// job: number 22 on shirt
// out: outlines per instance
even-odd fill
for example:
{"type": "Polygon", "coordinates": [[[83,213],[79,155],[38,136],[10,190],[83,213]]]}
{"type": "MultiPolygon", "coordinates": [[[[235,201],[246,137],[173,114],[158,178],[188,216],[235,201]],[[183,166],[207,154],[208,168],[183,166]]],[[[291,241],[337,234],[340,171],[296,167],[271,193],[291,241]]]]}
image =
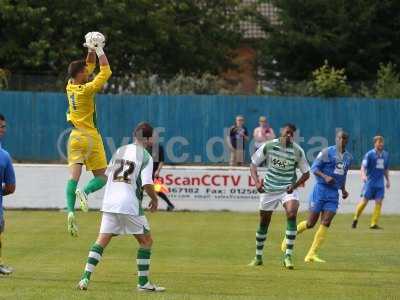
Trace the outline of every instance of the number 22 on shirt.
{"type": "Polygon", "coordinates": [[[135,170],[135,166],[136,166],[134,162],[122,159],[117,159],[114,164],[115,166],[119,165],[120,166],[116,167],[113,175],[113,181],[116,182],[123,182],[128,184],[132,184],[132,180],[131,176],[135,170]]]}

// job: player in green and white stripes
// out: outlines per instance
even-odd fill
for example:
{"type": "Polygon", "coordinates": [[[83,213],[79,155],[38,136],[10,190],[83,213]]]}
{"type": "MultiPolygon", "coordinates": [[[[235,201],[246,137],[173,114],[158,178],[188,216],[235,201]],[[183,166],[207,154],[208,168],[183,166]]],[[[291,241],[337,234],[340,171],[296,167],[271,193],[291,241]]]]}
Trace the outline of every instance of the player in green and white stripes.
{"type": "Polygon", "coordinates": [[[269,141],[259,148],[256,153],[252,156],[252,162],[250,166],[251,176],[256,183],[256,187],[260,194],[260,220],[259,227],[256,233],[256,256],[249,265],[252,266],[258,266],[263,264],[263,250],[267,235],[268,229],[273,211],[277,208],[278,204],[281,203],[285,209],[287,217],[286,240],[287,244],[287,248],[284,254],[283,261],[284,266],[289,269],[293,269],[293,249],[297,231],[296,226],[296,219],[299,206],[299,197],[296,189],[307,181],[310,176],[310,168],[305,156],[303,149],[297,144],[293,142],[296,127],[292,124],[287,124],[282,128],[280,138],[269,141]],[[257,171],[257,167],[265,163],[267,164],[267,170],[264,179],[260,182],[257,171]],[[300,170],[302,174],[301,178],[297,181],[296,169],[300,170]]]}
{"type": "Polygon", "coordinates": [[[114,235],[133,235],[139,243],[139,248],[137,252],[138,283],[137,287],[139,291],[150,292],[160,292],[165,290],[165,288],[156,286],[149,281],[149,273],[151,250],[153,241],[150,232],[150,228],[147,219],[144,215],[142,207],[143,191],[144,189],[151,199],[149,207],[151,212],[157,211],[158,201],[154,189],[152,177],[153,162],[151,156],[145,149],[151,141],[153,134],[153,129],[148,123],[140,123],[136,128],[134,132],[135,143],[124,146],[118,149],[114,155],[106,171],[107,181],[102,210],[103,211],[100,232],[96,241],[90,250],[82,277],[78,285],[78,289],[82,290],[86,290],[95,268],[101,259],[103,252],[111,240],[114,235]]]}

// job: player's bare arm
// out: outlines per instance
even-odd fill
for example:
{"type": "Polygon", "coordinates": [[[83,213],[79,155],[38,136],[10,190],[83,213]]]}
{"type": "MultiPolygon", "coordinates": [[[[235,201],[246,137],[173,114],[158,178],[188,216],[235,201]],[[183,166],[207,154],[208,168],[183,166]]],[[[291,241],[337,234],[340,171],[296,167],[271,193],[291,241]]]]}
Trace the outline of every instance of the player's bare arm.
{"type": "Polygon", "coordinates": [[[99,56],[99,62],[100,66],[109,66],[109,62],[107,57],[105,53],[103,55],[99,56]]]}
{"type": "Polygon", "coordinates": [[[344,199],[348,198],[349,194],[347,190],[346,189],[346,181],[345,181],[341,189],[342,193],[342,198],[344,199]]]}
{"type": "Polygon", "coordinates": [[[361,171],[361,178],[363,182],[366,182],[368,178],[367,177],[365,168],[362,164],[360,171],[361,171]]]}
{"type": "Polygon", "coordinates": [[[148,184],[143,187],[148,196],[152,199],[151,200],[149,204],[149,208],[151,212],[153,212],[157,211],[158,205],[158,199],[154,189],[154,185],[152,184],[148,184]]]}
{"type": "Polygon", "coordinates": [[[88,53],[86,59],[86,63],[89,64],[96,64],[96,53],[94,49],[88,49],[88,53]]]}
{"type": "Polygon", "coordinates": [[[163,168],[164,164],[163,162],[159,162],[159,166],[158,166],[157,170],[156,170],[154,175],[156,179],[157,178],[160,177],[160,173],[162,168],[163,168]]]}
{"type": "Polygon", "coordinates": [[[250,166],[250,170],[251,176],[253,180],[255,183],[256,187],[258,191],[258,192],[262,193],[264,191],[263,189],[263,185],[261,181],[259,179],[257,170],[257,166],[255,164],[251,163],[250,166]]]}
{"type": "Polygon", "coordinates": [[[324,179],[324,181],[328,184],[333,184],[335,181],[333,177],[329,176],[318,170],[314,171],[314,173],[315,175],[320,177],[324,179]]]}
{"type": "Polygon", "coordinates": [[[385,170],[384,174],[386,181],[386,188],[389,189],[391,185],[390,180],[389,174],[389,170],[387,170],[389,169],[385,170]]]}
{"type": "Polygon", "coordinates": [[[304,184],[310,177],[310,172],[307,172],[303,174],[302,175],[298,181],[291,186],[288,187],[287,192],[290,193],[291,193],[296,189],[304,184]]]}
{"type": "Polygon", "coordinates": [[[16,189],[16,185],[14,184],[4,184],[2,191],[2,195],[4,196],[9,195],[14,193],[16,189]]]}

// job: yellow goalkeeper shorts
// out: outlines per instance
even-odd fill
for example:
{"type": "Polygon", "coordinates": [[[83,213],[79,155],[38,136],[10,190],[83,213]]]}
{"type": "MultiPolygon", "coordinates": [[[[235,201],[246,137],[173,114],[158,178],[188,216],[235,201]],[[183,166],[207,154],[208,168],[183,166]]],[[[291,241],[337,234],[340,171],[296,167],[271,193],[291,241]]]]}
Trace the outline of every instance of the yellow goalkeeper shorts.
{"type": "Polygon", "coordinates": [[[84,164],[87,171],[103,169],[107,167],[107,161],[104,147],[102,139],[100,135],[97,130],[87,130],[77,129],[73,128],[71,132],[69,137],[68,144],[68,162],[69,166],[76,164],[84,164]]]}

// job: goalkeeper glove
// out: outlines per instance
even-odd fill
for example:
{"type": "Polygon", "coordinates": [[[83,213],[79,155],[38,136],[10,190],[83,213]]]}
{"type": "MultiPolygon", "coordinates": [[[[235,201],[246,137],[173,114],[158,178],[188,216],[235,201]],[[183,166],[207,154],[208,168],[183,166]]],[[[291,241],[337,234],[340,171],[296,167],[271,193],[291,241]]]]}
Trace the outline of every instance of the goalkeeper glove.
{"type": "Polygon", "coordinates": [[[90,32],[85,35],[85,41],[83,45],[84,47],[88,48],[88,51],[91,52],[95,52],[95,48],[93,44],[92,46],[91,38],[93,33],[91,32],[90,32]]]}
{"type": "Polygon", "coordinates": [[[105,45],[105,38],[103,34],[99,32],[89,32],[89,33],[85,35],[86,42],[85,40],[84,46],[89,48],[90,49],[96,51],[97,56],[99,57],[102,55],[104,55],[104,53],[103,49],[105,45]]]}

